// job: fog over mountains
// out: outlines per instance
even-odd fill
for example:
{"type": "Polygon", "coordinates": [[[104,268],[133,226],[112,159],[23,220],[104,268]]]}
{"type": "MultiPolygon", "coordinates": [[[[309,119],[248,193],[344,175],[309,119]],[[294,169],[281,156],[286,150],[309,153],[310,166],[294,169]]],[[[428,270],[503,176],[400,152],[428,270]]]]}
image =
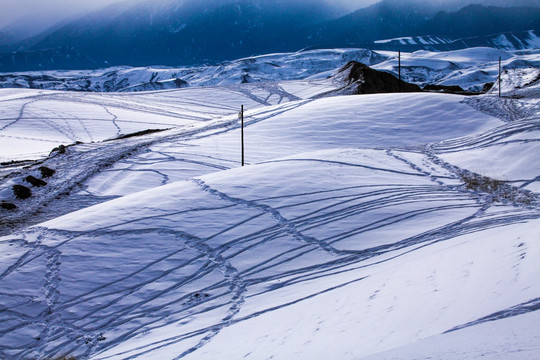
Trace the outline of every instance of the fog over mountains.
{"type": "Polygon", "coordinates": [[[73,69],[96,68],[118,65],[144,66],[149,65],[185,65],[211,63],[264,53],[294,51],[310,47],[362,46],[374,48],[374,41],[405,36],[437,35],[455,39],[488,35],[512,31],[540,30],[540,8],[537,1],[483,1],[481,5],[467,5],[471,1],[452,1],[386,0],[349,13],[343,5],[322,0],[296,0],[284,2],[273,0],[159,0],[155,1],[129,1],[117,3],[72,21],[58,23],[37,35],[17,41],[10,37],[9,27],[0,33],[0,72],[54,69],[73,69]],[[500,5],[515,6],[508,10],[500,5]]]}

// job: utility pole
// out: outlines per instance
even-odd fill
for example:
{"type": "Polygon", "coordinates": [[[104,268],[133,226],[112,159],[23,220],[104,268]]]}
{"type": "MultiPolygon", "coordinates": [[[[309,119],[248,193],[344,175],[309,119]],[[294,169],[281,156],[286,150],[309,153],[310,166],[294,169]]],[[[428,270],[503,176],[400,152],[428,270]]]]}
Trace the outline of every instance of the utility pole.
{"type": "Polygon", "coordinates": [[[401,92],[401,51],[398,51],[398,69],[399,87],[399,92],[401,92]]]}
{"type": "Polygon", "coordinates": [[[499,99],[501,96],[501,71],[502,73],[501,57],[499,57],[499,76],[498,81],[499,95],[499,99]]]}
{"type": "Polygon", "coordinates": [[[241,121],[241,163],[243,167],[244,165],[244,107],[245,106],[241,105],[241,110],[238,116],[240,116],[239,117],[241,121]]]}

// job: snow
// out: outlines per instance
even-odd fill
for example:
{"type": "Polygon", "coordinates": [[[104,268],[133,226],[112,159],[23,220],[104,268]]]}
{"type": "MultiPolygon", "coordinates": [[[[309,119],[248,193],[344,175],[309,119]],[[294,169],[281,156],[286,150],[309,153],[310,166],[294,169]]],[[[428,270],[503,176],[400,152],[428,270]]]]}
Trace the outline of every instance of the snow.
{"type": "MultiPolygon", "coordinates": [[[[279,158],[295,152],[305,152],[342,147],[379,147],[416,145],[475,133],[502,124],[496,118],[479,114],[470,107],[460,103],[462,99],[451,95],[437,94],[426,94],[421,97],[417,94],[399,95],[386,94],[357,97],[345,96],[319,99],[310,102],[300,101],[272,107],[259,114],[255,109],[245,113],[245,158],[248,164],[279,158]],[[336,118],[328,123],[327,118],[336,118]]],[[[143,190],[167,177],[178,181],[192,177],[193,173],[185,168],[194,164],[207,165],[204,172],[215,171],[210,165],[229,168],[240,160],[239,129],[191,140],[174,141],[150,147],[146,153],[124,159],[109,171],[104,171],[90,182],[87,191],[98,196],[124,195],[136,188],[143,190]],[[159,161],[156,168],[159,172],[137,172],[145,162],[159,161]],[[131,184],[128,189],[106,186],[120,180],[122,184],[131,184]],[[167,167],[163,165],[163,154],[171,157],[167,167]]]]}
{"type": "MultiPolygon", "coordinates": [[[[381,40],[377,40],[373,42],[376,44],[384,44],[392,42],[398,42],[402,45],[415,45],[418,43],[413,39],[416,39],[412,37],[401,37],[397,38],[387,39],[381,40]]],[[[426,44],[422,38],[417,38],[421,43],[426,44]]]]}
{"type": "Polygon", "coordinates": [[[461,49],[473,46],[486,46],[508,51],[515,51],[537,49],[539,42],[539,38],[533,30],[528,31],[510,32],[477,37],[458,38],[442,38],[438,36],[428,35],[377,40],[373,43],[388,49],[395,48],[399,48],[404,46],[434,51],[441,51],[451,49],[461,49]]]}
{"type": "Polygon", "coordinates": [[[338,49],[303,51],[291,53],[281,53],[256,56],[210,66],[174,68],[156,67],[117,67],[88,71],[63,71],[27,72],[11,74],[1,83],[2,87],[11,87],[18,81],[26,82],[18,86],[28,87],[27,76],[31,77],[34,86],[46,89],[59,90],[110,91],[134,91],[155,90],[172,87],[175,80],[179,79],[187,82],[188,86],[199,86],[236,85],[245,81],[247,75],[249,82],[262,82],[305,79],[329,71],[333,71],[349,61],[353,60],[372,65],[385,60],[384,56],[370,50],[354,49],[338,49]],[[43,74],[55,80],[42,80],[43,74]]]}
{"type": "MultiPolygon", "coordinates": [[[[499,68],[499,58],[502,59],[503,70],[516,67],[523,70],[531,71],[530,67],[540,66],[540,58],[536,51],[527,52],[519,54],[492,48],[479,47],[443,52],[434,52],[422,50],[411,53],[401,53],[402,79],[423,86],[428,84],[457,85],[466,90],[480,91],[485,83],[497,81],[499,68]]],[[[390,58],[373,66],[377,69],[391,72],[397,75],[398,69],[398,62],[397,53],[387,52],[381,52],[390,58]]]]}
{"type": "Polygon", "coordinates": [[[497,45],[504,49],[512,49],[513,47],[513,46],[512,42],[510,42],[505,34],[500,34],[502,35],[497,36],[495,40],[494,40],[497,45]]]}
{"type": "MultiPolygon", "coordinates": [[[[0,128],[2,160],[36,158],[40,161],[1,165],[0,199],[17,204],[17,210],[0,210],[0,309],[0,357],[8,359],[51,358],[70,355],[83,359],[292,359],[412,359],[536,358],[540,353],[539,338],[540,266],[540,166],[537,159],[540,115],[537,77],[524,67],[506,71],[502,99],[495,92],[472,98],[450,94],[420,93],[327,97],[323,95],[342,86],[331,78],[237,84],[135,93],[101,94],[18,89],[0,89],[4,115],[0,128]],[[239,121],[237,114],[241,104],[245,106],[246,166],[240,166],[239,121]],[[488,176],[505,182],[496,189],[466,186],[464,178],[488,176]],[[41,178],[39,165],[57,170],[44,187],[32,187],[24,178],[29,175],[41,178]],[[12,184],[31,186],[33,196],[25,201],[14,198],[12,184]],[[80,139],[83,143],[67,147],[65,154],[46,155],[57,142],[72,143],[80,139]],[[149,129],[169,129],[118,140],[119,135],[149,129]]],[[[492,56],[505,53],[481,48],[458,52],[405,54],[405,62],[416,57],[438,70],[457,60],[478,72],[492,56]]],[[[527,56],[534,61],[536,53],[509,55],[505,61],[527,56]]],[[[278,61],[283,55],[277,54],[262,58],[278,61]]],[[[395,58],[378,66],[391,67],[395,58]]],[[[311,62],[305,53],[300,61],[311,62]]]]}
{"type": "Polygon", "coordinates": [[[439,359],[470,359],[487,358],[497,360],[501,360],[510,358],[518,360],[535,359],[540,352],[539,343],[540,338],[537,333],[529,330],[535,328],[540,316],[539,312],[535,312],[494,322],[490,322],[477,325],[477,329],[466,328],[466,329],[425,339],[418,342],[385,352],[362,358],[366,360],[376,359],[381,360],[417,359],[422,360],[432,359],[435,353],[439,359]]]}
{"type": "MultiPolygon", "coordinates": [[[[392,265],[380,265],[375,273],[367,269],[350,270],[353,274],[330,276],[325,279],[327,288],[338,283],[338,288],[330,292],[321,291],[316,295],[297,304],[289,304],[284,298],[283,305],[270,315],[264,313],[257,316],[239,315],[244,320],[225,329],[199,353],[187,358],[214,358],[219,355],[229,358],[241,358],[247,354],[253,358],[262,358],[271,354],[278,358],[285,358],[293,354],[302,358],[332,358],[337,353],[346,358],[357,358],[383,351],[400,343],[410,343],[444,331],[444,324],[463,321],[476,311],[474,304],[484,304],[485,308],[496,307],[495,303],[504,304],[504,296],[494,302],[492,294],[483,291],[489,285],[491,276],[489,270],[500,272],[505,265],[500,263],[502,259],[489,252],[481,257],[480,262],[487,267],[478,264],[478,251],[487,241],[482,237],[493,236],[493,232],[485,234],[476,234],[474,251],[457,238],[447,243],[434,245],[427,256],[422,249],[403,256],[392,265]],[[446,292],[444,288],[438,287],[441,283],[454,285],[452,292],[446,292]],[[227,339],[236,339],[234,346],[227,344],[227,339]],[[300,329],[296,328],[295,323],[306,324],[300,329]],[[388,287],[395,290],[388,293],[388,287]],[[481,267],[485,272],[478,272],[481,267]],[[305,345],[299,348],[296,344],[305,345]],[[463,270],[456,272],[456,268],[463,270]],[[336,281],[340,277],[345,279],[336,281]]],[[[527,284],[533,284],[536,270],[528,274],[527,284]]],[[[533,341],[525,344],[539,350],[533,341]]],[[[529,321],[532,330],[538,326],[529,321]]],[[[512,246],[502,246],[511,252],[512,246]]],[[[436,349],[432,354],[441,353],[440,349],[436,349]]],[[[491,343],[496,351],[499,345],[491,343]]],[[[530,342],[536,338],[529,335],[530,342]]]]}
{"type": "MultiPolygon", "coordinates": [[[[246,82],[279,82],[297,80],[319,80],[328,78],[339,68],[349,61],[359,61],[375,68],[397,74],[398,61],[396,52],[384,51],[353,49],[335,49],[315,50],[257,56],[210,66],[176,68],[154,67],[118,67],[89,71],[56,71],[19,73],[2,75],[1,87],[22,86],[53,90],[71,90],[103,92],[123,91],[128,92],[173,89],[177,87],[235,86],[246,82]],[[22,80],[24,84],[14,85],[22,80]]],[[[525,50],[515,51],[485,47],[480,47],[442,52],[437,52],[422,50],[411,53],[402,52],[402,76],[404,80],[423,86],[429,84],[458,85],[470,90],[479,91],[486,82],[492,82],[498,77],[498,58],[502,57],[504,68],[540,67],[536,42],[540,39],[532,32],[520,36],[528,45],[525,50]],[[515,63],[524,61],[530,62],[527,66],[515,63]]],[[[406,43],[447,43],[451,41],[431,36],[383,40],[378,43],[395,41],[406,43]]],[[[505,38],[511,34],[500,35],[505,38]]]]}
{"type": "MultiPolygon", "coordinates": [[[[88,142],[96,142],[148,129],[166,129],[199,124],[230,114],[244,104],[248,107],[260,105],[274,90],[264,91],[261,99],[254,95],[250,97],[235,89],[196,88],[172,92],[144,93],[135,96],[118,94],[110,95],[27,90],[23,89],[16,90],[0,89],[0,95],[6,92],[4,103],[4,114],[0,122],[0,138],[2,138],[2,149],[0,157],[2,161],[38,158],[47,154],[55,147],[61,144],[69,144],[77,141],[88,142]],[[199,98],[214,99],[201,104],[199,98]]],[[[282,96],[269,101],[283,101],[282,96]]]]}
{"type": "Polygon", "coordinates": [[[540,45],[540,37],[536,36],[536,35],[533,31],[529,31],[529,39],[528,41],[530,48],[535,49],[537,49],[540,45]]]}
{"type": "Polygon", "coordinates": [[[410,57],[422,59],[430,59],[443,60],[455,62],[462,64],[471,63],[477,64],[486,61],[492,61],[501,57],[504,61],[509,59],[513,56],[506,51],[490,48],[483,48],[479,47],[477,48],[470,48],[461,50],[457,50],[445,52],[430,52],[422,50],[413,53],[410,57]]]}

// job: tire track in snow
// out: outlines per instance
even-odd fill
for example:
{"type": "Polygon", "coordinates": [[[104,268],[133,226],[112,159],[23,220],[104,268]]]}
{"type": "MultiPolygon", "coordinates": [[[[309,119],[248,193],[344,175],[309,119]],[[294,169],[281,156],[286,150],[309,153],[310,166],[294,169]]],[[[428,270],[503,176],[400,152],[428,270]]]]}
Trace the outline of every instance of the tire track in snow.
{"type": "Polygon", "coordinates": [[[281,104],[283,101],[283,99],[287,99],[289,101],[298,101],[303,99],[288,92],[281,86],[277,83],[260,83],[259,86],[264,90],[268,91],[269,95],[266,97],[265,102],[268,102],[271,96],[276,95],[280,97],[278,104],[281,104]]]}
{"type": "MultiPolygon", "coordinates": [[[[167,343],[154,344],[160,347],[165,347],[176,343],[188,338],[198,336],[203,336],[203,339],[199,343],[198,347],[193,347],[185,351],[195,351],[213,338],[223,328],[239,321],[235,316],[238,312],[234,302],[231,307],[231,313],[224,317],[222,322],[207,328],[200,329],[192,333],[179,335],[179,337],[171,338],[167,339],[167,343]],[[230,319],[233,322],[229,322],[230,319]]],[[[346,258],[340,257],[332,266],[338,266],[347,262],[358,262],[361,260],[366,259],[383,253],[387,251],[381,251],[378,253],[372,251],[364,253],[364,257],[359,253],[354,256],[346,258]]],[[[415,239],[419,242],[424,242],[428,240],[437,241],[441,241],[446,236],[449,238],[453,238],[459,232],[444,232],[443,229],[437,233],[432,233],[433,237],[430,239],[426,236],[415,239]]],[[[213,257],[214,256],[218,263],[222,263],[226,270],[227,264],[221,260],[229,260],[216,253],[216,249],[207,248],[204,244],[200,248],[202,252],[207,252],[214,251],[213,257]]],[[[288,286],[299,281],[306,281],[310,278],[311,274],[307,274],[307,268],[304,273],[305,275],[302,279],[299,275],[296,280],[287,282],[284,286],[288,286]]],[[[476,226],[476,230],[485,228],[489,224],[477,223],[472,225],[476,226]]],[[[241,274],[234,274],[234,272],[229,274],[231,275],[230,279],[236,280],[241,278],[241,274]],[[238,278],[234,277],[238,275],[238,278]]],[[[144,358],[145,354],[149,354],[153,349],[145,349],[143,353],[136,356],[144,358]]],[[[201,246],[200,239],[192,238],[195,242],[192,246],[201,246]]],[[[134,332],[124,339],[132,338],[141,332],[139,332],[134,332]]],[[[275,306],[262,311],[271,311],[280,308],[275,306]]],[[[404,247],[412,245],[409,238],[409,242],[400,244],[404,247]]],[[[465,231],[476,231],[472,227],[461,231],[461,235],[465,231]]],[[[123,320],[127,322],[132,321],[137,318],[130,317],[123,320]]],[[[319,264],[311,269],[313,270],[317,269],[321,271],[321,265],[319,264]]],[[[299,298],[290,303],[291,304],[296,303],[305,298],[299,298]]],[[[99,344],[97,351],[102,350],[105,345],[99,344]]],[[[252,282],[244,282],[243,291],[245,291],[246,286],[252,282]]],[[[240,290],[241,286],[236,286],[233,291],[240,290]]],[[[68,343],[64,346],[80,346],[68,343]]],[[[149,229],[150,232],[154,231],[159,232],[157,229],[149,229]]],[[[112,323],[106,327],[109,328],[114,327],[112,323]]],[[[114,344],[121,342],[121,339],[115,339],[117,340],[114,344]]],[[[60,349],[56,349],[55,352],[60,353],[60,349]]],[[[389,246],[386,250],[393,250],[389,246]]],[[[89,350],[89,355],[94,350],[89,350]]],[[[138,233],[135,230],[133,234],[138,233]]],[[[116,315],[122,315],[120,312],[116,315]]],[[[300,272],[296,272],[296,274],[300,274],[300,272]]],[[[185,353],[181,353],[182,357],[185,353]]],[[[131,234],[129,231],[127,235],[131,234]]],[[[498,227],[500,224],[498,221],[498,227]]],[[[283,305],[287,307],[287,304],[283,305]]],[[[264,312],[260,312],[261,315],[264,312]]],[[[260,313],[256,313],[255,316],[260,313]]]]}
{"type": "MultiPolygon", "coordinates": [[[[39,229],[32,229],[22,234],[23,238],[15,240],[11,244],[16,244],[23,248],[29,248],[23,255],[18,258],[16,262],[11,265],[5,270],[0,274],[0,281],[4,280],[8,276],[13,272],[26,264],[31,256],[41,249],[41,242],[43,238],[43,234],[39,234],[39,229]],[[35,240],[31,242],[27,238],[31,236],[35,236],[35,240]]],[[[29,260],[32,260],[42,255],[40,254],[29,260]]]]}
{"type": "MultiPolygon", "coordinates": [[[[75,352],[81,345],[86,347],[83,357],[89,356],[97,350],[103,351],[140,333],[136,328],[118,338],[113,343],[103,344],[96,342],[98,331],[106,332],[109,328],[116,328],[124,323],[134,321],[133,317],[126,317],[136,309],[141,307],[144,303],[152,302],[153,298],[125,308],[115,314],[109,323],[100,323],[99,327],[92,330],[86,325],[73,326],[77,319],[71,319],[71,324],[63,324],[57,321],[59,329],[43,333],[42,339],[46,339],[51,343],[56,343],[54,347],[39,350],[48,356],[75,352]],[[85,345],[73,344],[68,335],[72,334],[74,329],[81,333],[80,337],[90,339],[85,345]],[[58,341],[67,335],[67,340],[60,343],[58,341]]],[[[171,230],[148,229],[137,231],[119,231],[119,234],[148,234],[153,233],[168,234],[186,240],[189,247],[194,249],[209,260],[224,276],[229,285],[228,291],[231,295],[231,304],[227,315],[218,323],[210,329],[205,330],[206,334],[201,341],[199,346],[203,345],[220,332],[222,328],[226,327],[239,311],[244,301],[243,297],[246,289],[242,279],[237,270],[224,258],[207,245],[200,239],[191,236],[184,233],[171,230]]],[[[78,297],[71,302],[54,305],[55,314],[58,314],[79,303],[85,303],[95,298],[107,297],[106,293],[97,293],[97,291],[106,287],[114,287],[117,283],[138,276],[138,274],[180,252],[182,250],[177,250],[172,253],[153,262],[146,264],[139,270],[124,277],[78,297]]],[[[56,256],[50,256],[49,260],[50,268],[46,275],[47,281],[47,294],[51,304],[57,299],[58,292],[52,285],[58,272],[52,267],[59,262],[56,256]]],[[[109,306],[121,300],[125,296],[121,296],[101,309],[94,309],[93,313],[86,313],[84,318],[91,318],[100,311],[104,311],[109,306]]],[[[168,312],[162,315],[152,319],[138,327],[140,329],[172,315],[168,312]]],[[[168,303],[153,309],[143,311],[140,316],[146,316],[147,311],[155,312],[172,304],[168,303]]],[[[144,282],[131,289],[130,294],[147,285],[149,282],[144,282]]],[[[173,291],[186,283],[182,282],[170,287],[167,291],[173,291]]],[[[58,318],[51,315],[45,318],[45,322],[55,322],[58,318]]],[[[160,274],[160,277],[165,277],[177,268],[173,268],[160,274]]],[[[118,233],[118,231],[105,231],[101,235],[118,233]]],[[[196,271],[193,279],[201,277],[201,272],[196,271]]],[[[185,351],[194,351],[198,348],[195,347],[185,351]]],[[[158,280],[154,278],[149,280],[152,283],[158,280]]],[[[177,311],[184,311],[188,309],[184,307],[177,311]]],[[[85,232],[77,235],[84,236],[85,232]]],[[[178,298],[175,302],[183,300],[178,298]]],[[[77,239],[77,236],[69,240],[77,239]]],[[[50,304],[49,309],[54,308],[50,304]]]]}
{"type": "Polygon", "coordinates": [[[505,122],[513,122],[525,119],[532,116],[537,116],[540,111],[540,102],[536,99],[516,99],[507,97],[485,96],[480,97],[469,97],[463,100],[464,103],[481,112],[500,119],[505,122]]]}
{"type": "Polygon", "coordinates": [[[438,179],[439,178],[433,175],[433,174],[426,171],[421,168],[411,161],[408,160],[396,154],[391,150],[387,150],[386,152],[388,156],[390,156],[404,163],[410,167],[418,173],[423,175],[427,177],[433,182],[440,186],[445,186],[444,182],[438,179]]]}
{"type": "Polygon", "coordinates": [[[113,107],[132,112],[140,112],[142,113],[156,115],[195,121],[208,121],[209,119],[205,117],[191,115],[170,111],[158,105],[147,104],[133,99],[133,94],[126,99],[91,93],[83,96],[75,96],[65,93],[59,93],[52,100],[69,103],[76,103],[92,105],[100,107],[113,107]]]}
{"type": "MultiPolygon", "coordinates": [[[[168,141],[190,138],[204,132],[209,136],[208,132],[212,133],[222,131],[223,122],[219,121],[212,124],[182,128],[170,132],[164,135],[160,134],[141,138],[124,139],[116,142],[88,144],[79,147],[69,148],[66,154],[52,156],[35,166],[42,165],[57,169],[61,169],[46,189],[40,189],[39,196],[34,196],[26,201],[24,208],[20,207],[0,220],[3,228],[0,235],[10,231],[50,219],[53,215],[49,211],[45,212],[41,205],[61,201],[63,195],[68,194],[86,182],[89,178],[113,165],[128,156],[144,151],[151,145],[168,141]],[[62,181],[54,179],[62,177],[62,181]],[[77,163],[81,166],[71,166],[77,163]]],[[[61,211],[54,216],[62,215],[61,211]]]]}
{"type": "MultiPolygon", "coordinates": [[[[469,150],[488,148],[495,145],[502,145],[508,142],[504,140],[516,135],[526,134],[536,131],[540,131],[540,124],[539,119],[525,119],[519,121],[507,123],[498,127],[486,131],[482,133],[449,140],[442,141],[438,143],[430,145],[430,149],[437,152],[439,154],[450,153],[469,150]]],[[[531,139],[521,139],[518,141],[522,142],[535,141],[536,140],[533,136],[531,139]]]]}
{"type": "Polygon", "coordinates": [[[23,119],[24,113],[26,109],[29,105],[41,100],[37,99],[25,103],[21,106],[18,117],[4,126],[0,127],[0,132],[15,124],[21,120],[23,119]]]}
{"type": "Polygon", "coordinates": [[[403,175],[416,176],[424,176],[424,174],[418,173],[414,173],[396,170],[389,168],[383,168],[375,167],[367,165],[350,163],[332,160],[319,159],[297,158],[292,159],[274,160],[261,162],[257,163],[260,164],[283,163],[290,162],[308,162],[323,163],[335,165],[341,165],[353,167],[364,168],[370,170],[380,171],[385,172],[403,175]]]}
{"type": "Polygon", "coordinates": [[[298,231],[298,229],[293,225],[276,210],[268,205],[260,204],[255,202],[229,196],[209,186],[201,179],[193,179],[192,181],[199,186],[202,190],[220,198],[226,201],[256,209],[271,216],[277,223],[292,239],[312,245],[313,245],[325,251],[334,255],[338,255],[339,251],[328,244],[313,237],[307,236],[298,231]]]}
{"type": "MultiPolygon", "coordinates": [[[[392,207],[398,205],[424,202],[430,199],[437,200],[462,200],[453,193],[446,193],[436,188],[430,187],[389,187],[388,189],[375,191],[353,196],[349,196],[344,200],[328,205],[290,220],[296,223],[301,223],[304,230],[326,224],[333,221],[349,217],[354,215],[358,216],[363,213],[388,207],[392,207]]],[[[324,202],[331,199],[324,199],[286,206],[288,207],[309,204],[314,204],[321,201],[324,202]]]]}
{"type": "Polygon", "coordinates": [[[121,129],[117,123],[117,121],[118,117],[109,110],[106,106],[102,105],[101,106],[111,117],[112,115],[112,119],[111,121],[112,123],[115,127],[117,129],[115,137],[116,137],[120,136],[121,132],[121,129]]]}

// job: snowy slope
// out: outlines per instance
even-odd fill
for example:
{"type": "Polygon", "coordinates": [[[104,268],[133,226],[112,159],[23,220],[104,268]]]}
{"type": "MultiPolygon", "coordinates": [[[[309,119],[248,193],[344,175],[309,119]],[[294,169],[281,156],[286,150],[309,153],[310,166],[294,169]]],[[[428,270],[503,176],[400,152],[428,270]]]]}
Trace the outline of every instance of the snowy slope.
{"type": "MultiPolygon", "coordinates": [[[[78,204],[92,204],[114,196],[120,196],[176,181],[186,180],[192,177],[238,166],[241,158],[239,121],[235,113],[215,120],[198,121],[161,133],[111,142],[82,144],[68,149],[67,154],[57,154],[42,164],[59,171],[57,176],[46,180],[49,186],[32,189],[34,196],[30,199],[17,202],[11,189],[14,184],[29,185],[24,174],[14,174],[0,183],[2,199],[16,204],[19,208],[4,215],[4,224],[18,226],[24,218],[36,223],[56,214],[74,210],[78,204]],[[77,200],[68,207],[61,201],[55,200],[59,194],[79,190],[77,200]],[[75,167],[68,165],[74,163],[82,164],[75,167]]],[[[278,105],[258,107],[251,103],[245,104],[245,134],[246,160],[248,164],[266,161],[296,153],[344,147],[373,147],[377,148],[418,145],[476,133],[502,124],[500,120],[482,114],[465,104],[461,104],[462,98],[443,94],[390,94],[286,101],[278,105]]],[[[260,87],[242,86],[243,92],[251,96],[235,98],[224,93],[221,111],[229,113],[238,109],[242,100],[253,98],[264,89],[260,87]],[[229,108],[234,101],[238,102],[237,107],[229,108]]],[[[192,93],[186,89],[176,92],[175,105],[185,104],[188,99],[183,93],[192,93]]],[[[208,119],[212,113],[208,102],[197,109],[202,113],[206,105],[208,119]]],[[[39,178],[37,165],[30,174],[39,178]]],[[[301,91],[300,83],[295,83],[293,88],[301,91]]],[[[198,89],[201,95],[209,94],[202,89],[198,89]]]]}
{"type": "MultiPolygon", "coordinates": [[[[505,310],[512,317],[511,309],[538,298],[538,210],[497,204],[458,187],[460,180],[446,174],[442,184],[431,176],[411,167],[401,153],[372,150],[340,150],[306,154],[211,175],[138,193],[57,219],[3,239],[2,303],[14,311],[4,314],[2,349],[6,357],[20,358],[67,353],[98,359],[153,358],[239,358],[286,357],[317,358],[352,355],[357,358],[430,337],[505,310]],[[33,286],[20,289],[21,282],[33,286]]],[[[535,354],[540,350],[534,343],[516,345],[532,347],[535,354]]]]}
{"type": "MultiPolygon", "coordinates": [[[[73,92],[63,92],[28,90],[0,89],[0,101],[3,105],[4,112],[0,124],[0,136],[2,140],[0,160],[4,161],[37,158],[49,153],[53,148],[61,144],[67,145],[79,141],[87,143],[100,141],[148,129],[164,129],[201,124],[232,114],[236,114],[243,103],[247,108],[282,103],[300,98],[284,90],[277,84],[246,85],[240,87],[200,88],[187,89],[171,92],[148,92],[135,95],[125,94],[100,94],[73,92]]],[[[306,82],[295,85],[295,89],[302,95],[314,96],[339,86],[323,80],[306,82]]]]}
{"type": "Polygon", "coordinates": [[[540,313],[528,309],[537,307],[537,301],[530,304],[525,304],[518,309],[511,309],[521,313],[514,317],[500,319],[495,322],[487,319],[474,327],[470,327],[462,329],[425,339],[415,343],[363,358],[367,360],[397,360],[414,359],[423,360],[432,359],[434,354],[443,359],[457,358],[470,360],[474,359],[485,358],[500,360],[509,359],[523,360],[534,359],[538,357],[538,349],[537,345],[540,340],[540,336],[530,329],[536,329],[539,319],[540,313]]]}
{"type": "MultiPolygon", "coordinates": [[[[256,110],[246,112],[245,157],[248,164],[261,162],[296,153],[344,147],[377,147],[417,145],[472,133],[491,128],[501,123],[494,118],[479,114],[470,107],[460,103],[461,98],[442,94],[410,95],[389,95],[349,96],[321,99],[310,102],[302,101],[294,102],[264,110],[262,114],[256,110]],[[459,119],[458,127],[454,119],[459,119]]],[[[237,166],[242,154],[239,144],[240,130],[236,127],[227,132],[202,134],[193,139],[162,142],[151,147],[142,154],[122,159],[113,167],[102,172],[90,181],[87,191],[96,196],[124,195],[135,190],[143,190],[161,182],[184,180],[201,173],[212,172],[217,168],[228,168],[237,166]],[[111,185],[118,181],[125,185],[121,189],[111,185]]]]}
{"type": "MultiPolygon", "coordinates": [[[[6,169],[19,169],[0,180],[0,196],[20,206],[15,211],[1,210],[3,236],[0,243],[0,357],[8,359],[51,358],[69,354],[82,359],[291,359],[365,358],[384,359],[434,358],[536,358],[540,353],[538,338],[540,231],[540,165],[536,157],[540,135],[539,78],[521,70],[507,71],[502,99],[494,92],[478,97],[422,93],[318,98],[339,85],[328,79],[205,87],[136,94],[87,94],[26,90],[2,90],[0,100],[20,116],[7,122],[17,136],[50,139],[39,130],[45,118],[63,132],[72,129],[66,119],[89,107],[84,123],[95,138],[23,168],[15,163],[6,169]],[[148,123],[175,127],[167,131],[104,142],[96,140],[116,137],[123,132],[96,127],[92,120],[102,110],[124,120],[144,118],[148,123]],[[57,171],[43,187],[32,187],[33,196],[26,200],[15,200],[8,190],[14,183],[25,184],[28,173],[39,177],[38,167],[45,165],[57,171]],[[246,166],[240,167],[238,107],[245,104],[246,166]],[[501,180],[486,188],[487,176],[501,180]]],[[[420,54],[424,60],[443,64],[459,57],[480,59],[477,49],[466,53],[420,54]]]]}

